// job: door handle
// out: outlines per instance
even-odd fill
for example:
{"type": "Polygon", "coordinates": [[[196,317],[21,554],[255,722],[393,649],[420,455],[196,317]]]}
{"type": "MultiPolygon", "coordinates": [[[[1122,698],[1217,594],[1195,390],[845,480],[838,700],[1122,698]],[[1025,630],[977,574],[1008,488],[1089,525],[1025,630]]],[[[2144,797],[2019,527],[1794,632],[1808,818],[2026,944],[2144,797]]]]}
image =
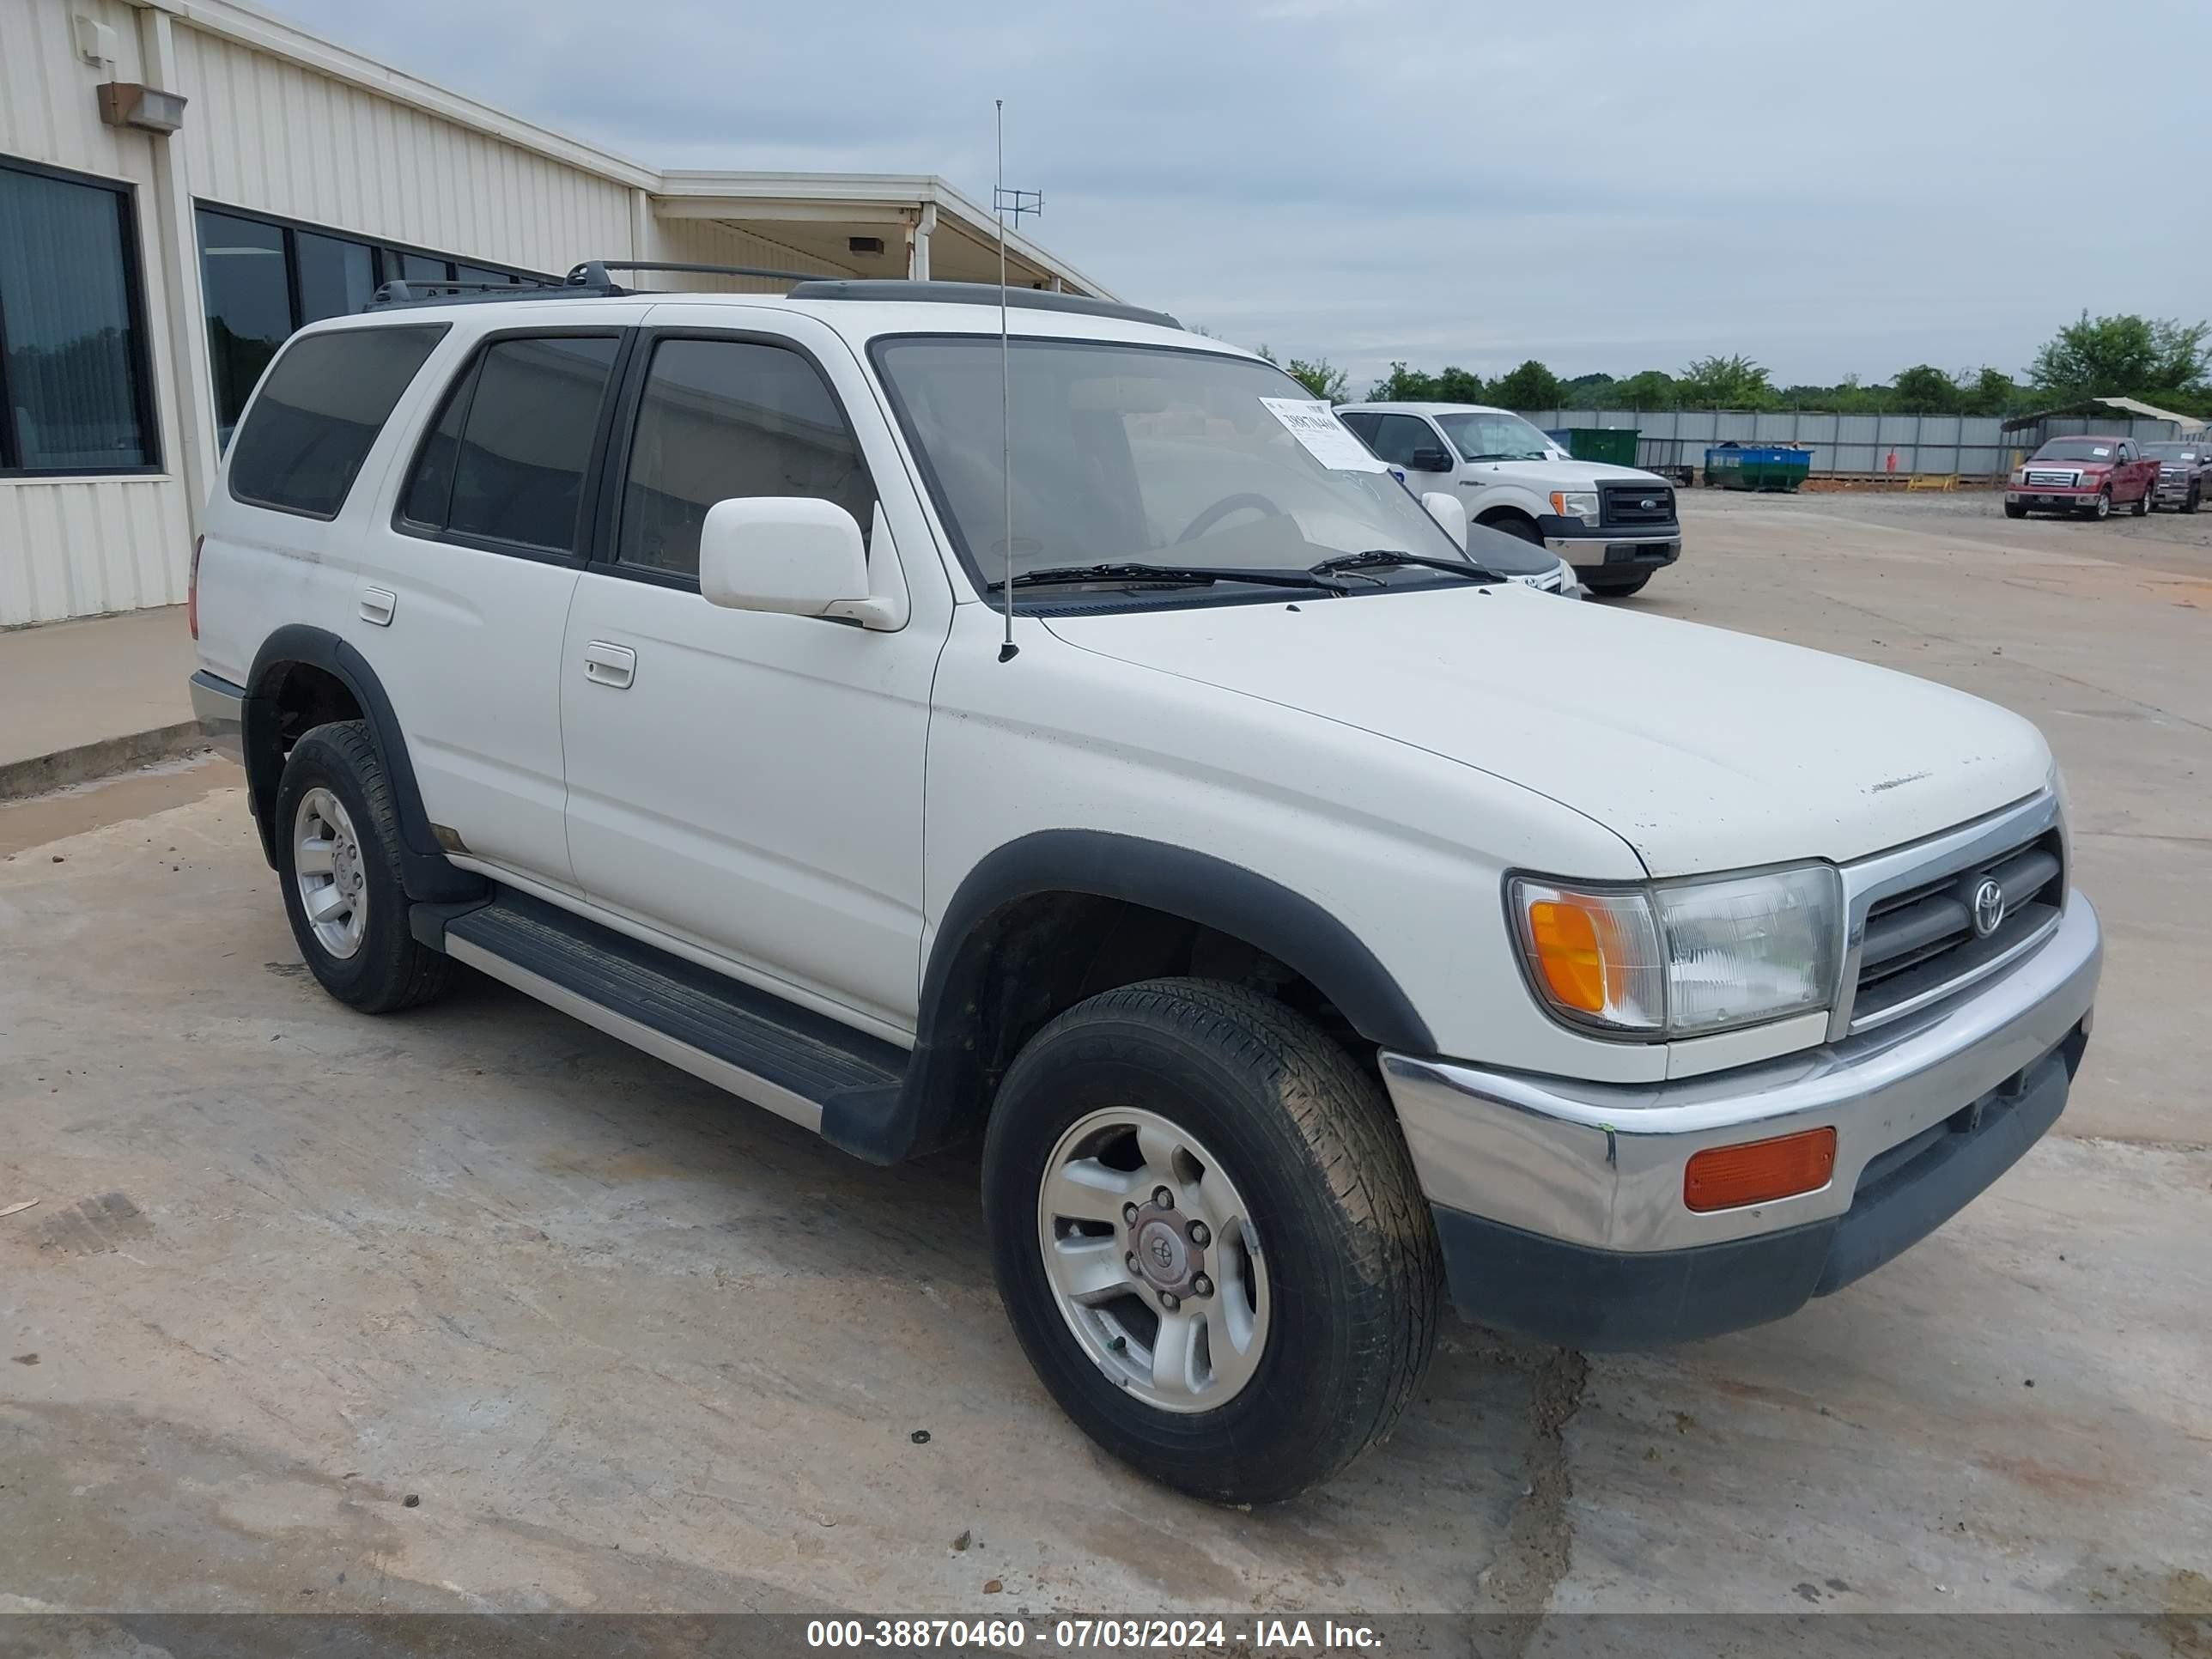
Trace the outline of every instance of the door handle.
{"type": "Polygon", "coordinates": [[[397,595],[390,590],[371,586],[361,589],[359,599],[359,614],[363,620],[380,627],[390,627],[395,615],[397,595]]]}
{"type": "Polygon", "coordinates": [[[636,659],[635,651],[629,647],[608,642],[594,641],[588,643],[584,653],[584,667],[586,678],[592,683],[618,690],[629,688],[634,681],[636,659]]]}

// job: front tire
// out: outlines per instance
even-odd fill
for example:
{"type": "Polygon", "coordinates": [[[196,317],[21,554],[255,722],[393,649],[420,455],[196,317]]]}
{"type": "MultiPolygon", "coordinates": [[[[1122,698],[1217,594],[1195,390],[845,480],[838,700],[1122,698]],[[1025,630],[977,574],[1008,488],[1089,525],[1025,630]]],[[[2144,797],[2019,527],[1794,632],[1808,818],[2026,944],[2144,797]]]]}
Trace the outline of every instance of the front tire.
{"type": "Polygon", "coordinates": [[[302,957],[319,981],[336,999],[366,1013],[387,1013],[427,1002],[446,990],[453,968],[450,958],[416,942],[409,927],[397,815],[374,742],[364,721],[319,725],[301,738],[287,757],[274,805],[278,871],[288,916],[302,957]]]}
{"type": "Polygon", "coordinates": [[[1545,538],[1540,529],[1534,521],[1516,513],[1508,513],[1492,520],[1479,521],[1486,527],[1504,532],[1531,544],[1540,546],[1544,544],[1545,538]]]}
{"type": "Polygon", "coordinates": [[[1224,982],[1164,978],[1098,994],[1058,1016],[1022,1050],[1001,1086],[986,1137],[982,1189],[997,1280],[1016,1334],[1040,1378],[1076,1425],[1107,1449],[1161,1482],[1218,1502],[1273,1503],[1329,1478],[1391,1431],[1429,1361],[1441,1313],[1442,1259],[1409,1156],[1376,1079],[1303,1016],[1266,997],[1224,982]]]}
{"type": "Polygon", "coordinates": [[[1630,578],[1610,580],[1592,580],[1585,583],[1593,594],[1601,598],[1627,598],[1641,592],[1648,583],[1651,573],[1647,571],[1630,578]]]}
{"type": "Polygon", "coordinates": [[[2184,514],[2193,514],[2197,511],[2200,504],[2201,494],[2200,489],[2193,486],[2187,495],[2180,509],[2184,514]]]}
{"type": "Polygon", "coordinates": [[[2110,516],[2112,503],[2109,490],[2101,490],[2087,513],[2093,520],[2103,521],[2110,516]]]}

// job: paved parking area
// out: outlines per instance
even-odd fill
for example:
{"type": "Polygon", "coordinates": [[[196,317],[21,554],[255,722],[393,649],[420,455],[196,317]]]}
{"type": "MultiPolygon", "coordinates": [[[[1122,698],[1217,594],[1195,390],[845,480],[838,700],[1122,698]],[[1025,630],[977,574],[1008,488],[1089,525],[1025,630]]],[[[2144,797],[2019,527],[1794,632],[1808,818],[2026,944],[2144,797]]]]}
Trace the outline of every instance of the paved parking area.
{"type": "Polygon", "coordinates": [[[1658,1355],[1582,1358],[1455,1328],[1399,1436],[1333,1487],[1267,1512],[1221,1511],[1157,1490],[1094,1453],[1035,1383],[997,1310],[976,1214],[972,1157],[880,1172],[487,982],[404,1019],[362,1020],[323,998],[298,962],[230,768],[211,760],[0,809],[0,1608],[1038,1610],[2051,1609],[2212,1612],[2212,1164],[2203,1080],[2212,1067],[2212,520],[2009,525],[1986,498],[1690,497],[1688,558],[1631,605],[1839,650],[1966,687],[2037,718],[2068,769],[2081,872],[2111,935],[2096,1038],[2061,1129],[1969,1212],[1899,1262],[1783,1325],[1658,1355]]]}

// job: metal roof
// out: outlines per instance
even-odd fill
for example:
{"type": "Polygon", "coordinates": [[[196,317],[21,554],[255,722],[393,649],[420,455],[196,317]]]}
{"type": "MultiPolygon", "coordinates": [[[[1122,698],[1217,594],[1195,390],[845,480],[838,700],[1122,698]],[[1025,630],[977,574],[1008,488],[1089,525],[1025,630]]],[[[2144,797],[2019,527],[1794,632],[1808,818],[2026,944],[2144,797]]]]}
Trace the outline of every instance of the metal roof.
{"type": "Polygon", "coordinates": [[[2083,398],[2014,417],[2004,422],[2003,432],[2023,430],[2051,417],[2097,413],[2100,409],[2107,408],[2144,418],[2172,422],[2183,435],[2204,432],[2208,422],[2200,418],[2160,408],[2135,398],[2118,395],[2083,398]]]}

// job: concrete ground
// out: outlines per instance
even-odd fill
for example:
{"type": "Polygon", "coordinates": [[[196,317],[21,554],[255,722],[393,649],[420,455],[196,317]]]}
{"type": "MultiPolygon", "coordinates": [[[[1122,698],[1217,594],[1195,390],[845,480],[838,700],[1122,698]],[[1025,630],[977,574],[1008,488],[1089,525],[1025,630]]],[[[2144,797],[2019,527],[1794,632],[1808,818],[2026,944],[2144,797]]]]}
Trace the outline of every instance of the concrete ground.
{"type": "Polygon", "coordinates": [[[177,606],[0,631],[0,801],[54,787],[199,745],[186,684],[197,665],[184,607],[177,606]]]}
{"type": "Polygon", "coordinates": [[[182,606],[173,606],[0,632],[0,764],[182,722],[191,719],[186,684],[197,664],[182,606]]]}
{"type": "Polygon", "coordinates": [[[2212,1164],[2202,1080],[2212,1062],[2212,556],[2203,520],[2010,525],[1969,497],[1740,499],[1687,499],[1689,557],[1629,605],[1834,648],[1966,687],[2038,719],[2069,772],[2080,871],[2111,935],[2096,1038],[2060,1128],[1984,1198],[1898,1263],[1780,1325],[1656,1355],[1583,1358],[1454,1327],[1399,1435],[1330,1488],[1266,1512],[1223,1511],[1167,1494],[1106,1460],[1057,1414],[1000,1319],[977,1223],[972,1155],[881,1172],[486,981],[401,1019],[350,1016],[304,974],[228,764],[203,759],[0,810],[0,1609],[836,1609],[979,1613],[1034,1611],[2074,1610],[2212,1613],[2212,1164]]]}

